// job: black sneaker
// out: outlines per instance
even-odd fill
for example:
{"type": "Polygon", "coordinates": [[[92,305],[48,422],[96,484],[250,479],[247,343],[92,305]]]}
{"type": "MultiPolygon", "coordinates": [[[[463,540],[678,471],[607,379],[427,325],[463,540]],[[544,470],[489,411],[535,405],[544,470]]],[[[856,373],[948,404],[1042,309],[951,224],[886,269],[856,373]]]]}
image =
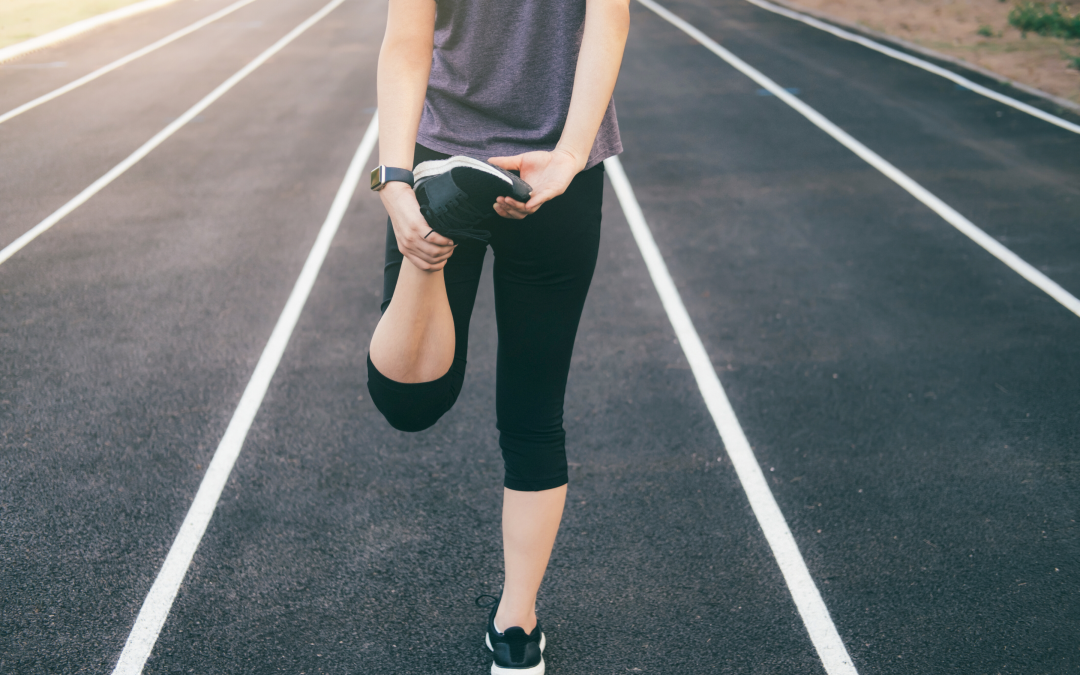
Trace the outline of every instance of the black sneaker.
{"type": "Polygon", "coordinates": [[[455,156],[447,159],[422,162],[414,168],[414,190],[422,213],[433,230],[450,239],[471,238],[487,242],[491,232],[475,229],[476,225],[496,214],[492,208],[499,196],[511,197],[522,202],[527,202],[532,188],[517,176],[483,161],[465,156],[455,156]]]}
{"type": "Polygon", "coordinates": [[[533,632],[528,634],[520,627],[509,627],[503,634],[495,630],[494,620],[499,604],[497,598],[492,607],[487,626],[486,647],[494,653],[494,661],[491,667],[491,675],[544,675],[545,669],[542,653],[546,645],[546,640],[538,620],[533,632]]]}

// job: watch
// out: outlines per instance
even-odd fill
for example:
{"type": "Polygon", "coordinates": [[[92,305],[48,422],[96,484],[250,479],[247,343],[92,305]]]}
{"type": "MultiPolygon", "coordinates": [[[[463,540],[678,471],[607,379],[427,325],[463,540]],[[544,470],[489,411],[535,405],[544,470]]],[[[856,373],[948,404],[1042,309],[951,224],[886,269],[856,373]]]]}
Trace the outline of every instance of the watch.
{"type": "Polygon", "coordinates": [[[387,183],[396,181],[406,183],[411,187],[414,181],[413,174],[410,170],[381,165],[372,170],[370,177],[371,185],[371,189],[375,191],[381,190],[387,183]]]}

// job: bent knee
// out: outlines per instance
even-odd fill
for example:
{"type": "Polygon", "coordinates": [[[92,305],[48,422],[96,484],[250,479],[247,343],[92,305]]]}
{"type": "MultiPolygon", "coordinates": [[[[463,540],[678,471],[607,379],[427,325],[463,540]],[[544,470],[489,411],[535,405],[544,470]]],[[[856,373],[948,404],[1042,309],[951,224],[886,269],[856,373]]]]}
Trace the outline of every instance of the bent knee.
{"type": "Polygon", "coordinates": [[[453,405],[460,389],[463,373],[459,374],[456,360],[447,373],[434,381],[415,383],[401,383],[390,379],[378,371],[368,356],[368,390],[374,404],[390,425],[397,430],[408,432],[422,431],[434,425],[453,405]]]}

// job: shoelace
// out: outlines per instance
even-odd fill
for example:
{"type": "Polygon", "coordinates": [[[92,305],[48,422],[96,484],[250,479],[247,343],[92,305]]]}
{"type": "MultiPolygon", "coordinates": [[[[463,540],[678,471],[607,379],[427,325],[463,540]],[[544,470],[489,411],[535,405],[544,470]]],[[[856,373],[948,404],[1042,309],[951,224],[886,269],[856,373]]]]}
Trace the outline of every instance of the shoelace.
{"type": "Polygon", "coordinates": [[[454,239],[462,237],[475,239],[486,243],[492,234],[488,231],[475,229],[471,226],[483,221],[488,216],[466,201],[455,200],[449,202],[437,211],[425,205],[420,208],[422,214],[428,222],[438,233],[450,239],[454,239]]]}
{"type": "Polygon", "coordinates": [[[500,601],[498,597],[485,594],[481,594],[474,601],[477,607],[483,608],[487,609],[493,606],[500,601]],[[486,602],[482,604],[481,600],[485,598],[490,599],[490,602],[486,602]]]}

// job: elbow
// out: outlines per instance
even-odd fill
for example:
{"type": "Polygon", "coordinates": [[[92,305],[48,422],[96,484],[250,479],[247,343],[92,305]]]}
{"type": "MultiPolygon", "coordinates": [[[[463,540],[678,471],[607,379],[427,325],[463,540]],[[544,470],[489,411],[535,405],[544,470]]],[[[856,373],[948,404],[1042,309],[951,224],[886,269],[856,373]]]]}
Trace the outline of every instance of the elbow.
{"type": "Polygon", "coordinates": [[[629,31],[629,12],[630,0],[587,0],[586,9],[587,15],[591,14],[603,18],[603,23],[620,32],[624,37],[629,31]]]}
{"type": "Polygon", "coordinates": [[[629,17],[629,8],[631,0],[587,0],[587,11],[594,9],[602,10],[605,15],[620,15],[629,17]]]}

